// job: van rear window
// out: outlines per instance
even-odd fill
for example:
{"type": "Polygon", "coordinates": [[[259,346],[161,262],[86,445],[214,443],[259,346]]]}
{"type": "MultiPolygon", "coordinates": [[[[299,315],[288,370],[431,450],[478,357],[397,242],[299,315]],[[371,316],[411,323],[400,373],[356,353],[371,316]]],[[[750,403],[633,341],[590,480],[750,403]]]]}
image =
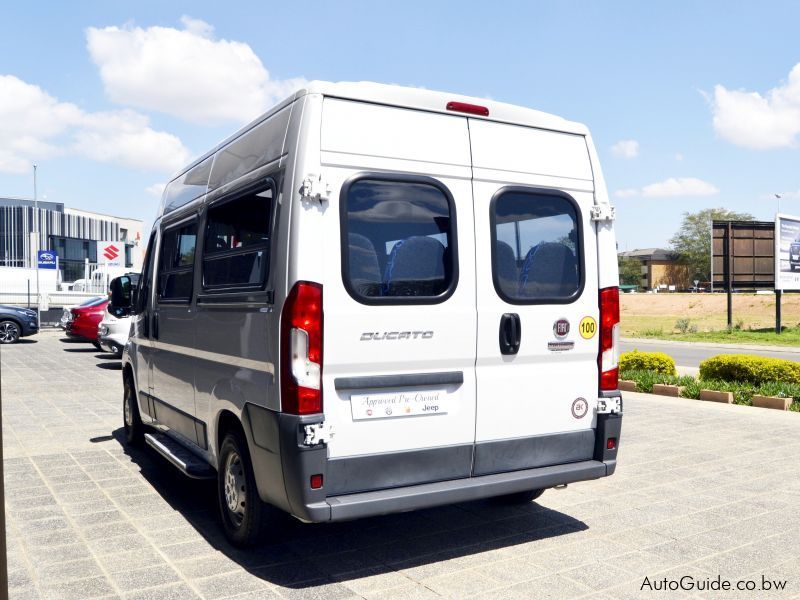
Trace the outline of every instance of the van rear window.
{"type": "Polygon", "coordinates": [[[495,288],[499,296],[508,302],[517,304],[559,302],[571,301],[578,294],[581,284],[581,231],[577,206],[571,198],[559,194],[509,190],[496,197],[491,204],[493,276],[495,288]]]}
{"type": "Polygon", "coordinates": [[[444,301],[452,292],[457,282],[457,262],[454,206],[449,192],[437,182],[426,178],[405,177],[397,179],[370,176],[346,184],[342,197],[342,243],[343,277],[347,290],[356,300],[370,304],[395,303],[432,303],[444,301]]]}

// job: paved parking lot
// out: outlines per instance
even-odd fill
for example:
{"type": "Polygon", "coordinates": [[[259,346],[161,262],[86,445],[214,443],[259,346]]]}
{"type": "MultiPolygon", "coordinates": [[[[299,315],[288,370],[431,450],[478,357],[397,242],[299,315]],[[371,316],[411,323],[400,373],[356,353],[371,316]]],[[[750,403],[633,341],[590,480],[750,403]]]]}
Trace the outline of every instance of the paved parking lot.
{"type": "Polygon", "coordinates": [[[128,451],[121,443],[121,380],[118,362],[86,345],[61,342],[61,335],[44,332],[29,342],[0,348],[11,598],[334,598],[540,598],[582,597],[612,598],[697,595],[697,591],[659,593],[642,586],[646,578],[653,590],[664,579],[755,581],[756,592],[700,592],[699,597],[800,597],[800,414],[626,393],[620,465],[614,477],[546,492],[537,503],[518,508],[481,502],[336,525],[303,525],[284,518],[271,541],[247,553],[227,546],[216,524],[213,485],[188,481],[150,451],[128,451]],[[784,592],[761,592],[762,578],[787,581],[784,592]]]}

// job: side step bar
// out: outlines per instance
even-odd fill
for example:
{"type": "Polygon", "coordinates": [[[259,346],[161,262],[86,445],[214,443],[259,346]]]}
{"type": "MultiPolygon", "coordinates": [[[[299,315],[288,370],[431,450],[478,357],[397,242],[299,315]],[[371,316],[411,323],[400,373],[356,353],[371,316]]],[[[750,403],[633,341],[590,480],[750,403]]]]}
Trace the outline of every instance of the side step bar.
{"type": "Polygon", "coordinates": [[[165,435],[157,433],[145,433],[144,438],[146,443],[170,462],[187,476],[194,479],[212,479],[216,478],[216,471],[206,462],[187,449],[178,442],[165,435]]]}

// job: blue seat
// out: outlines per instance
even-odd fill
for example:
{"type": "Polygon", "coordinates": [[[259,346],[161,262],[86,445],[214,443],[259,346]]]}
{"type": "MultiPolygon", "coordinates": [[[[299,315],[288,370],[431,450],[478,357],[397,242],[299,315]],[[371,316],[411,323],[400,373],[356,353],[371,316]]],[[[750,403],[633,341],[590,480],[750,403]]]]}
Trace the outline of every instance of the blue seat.
{"type": "Polygon", "coordinates": [[[527,254],[520,273],[518,291],[519,297],[529,298],[569,297],[577,290],[579,278],[576,258],[574,252],[564,244],[552,242],[543,242],[531,248],[527,254]]]}
{"type": "Polygon", "coordinates": [[[376,251],[370,239],[362,235],[350,233],[348,237],[349,245],[349,276],[351,284],[358,294],[370,297],[381,295],[381,286],[382,280],[376,251]]]}
{"type": "Polygon", "coordinates": [[[516,295],[518,287],[519,274],[515,255],[514,251],[509,244],[501,241],[497,241],[495,247],[495,270],[498,282],[502,291],[507,295],[512,296],[516,295]]]}
{"type": "Polygon", "coordinates": [[[422,236],[413,236],[395,244],[388,258],[383,279],[383,295],[394,296],[436,296],[445,291],[447,281],[445,269],[445,248],[442,243],[433,238],[422,236]]]}

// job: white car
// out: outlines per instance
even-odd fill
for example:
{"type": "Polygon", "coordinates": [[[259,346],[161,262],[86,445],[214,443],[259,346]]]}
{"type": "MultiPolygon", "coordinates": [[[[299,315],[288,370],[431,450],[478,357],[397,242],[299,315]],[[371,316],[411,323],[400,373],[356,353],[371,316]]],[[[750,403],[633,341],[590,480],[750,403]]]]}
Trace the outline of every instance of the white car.
{"type": "Polygon", "coordinates": [[[107,351],[121,357],[124,348],[129,336],[131,319],[129,315],[121,318],[117,318],[106,309],[103,320],[98,326],[98,340],[102,348],[107,351]]]}

